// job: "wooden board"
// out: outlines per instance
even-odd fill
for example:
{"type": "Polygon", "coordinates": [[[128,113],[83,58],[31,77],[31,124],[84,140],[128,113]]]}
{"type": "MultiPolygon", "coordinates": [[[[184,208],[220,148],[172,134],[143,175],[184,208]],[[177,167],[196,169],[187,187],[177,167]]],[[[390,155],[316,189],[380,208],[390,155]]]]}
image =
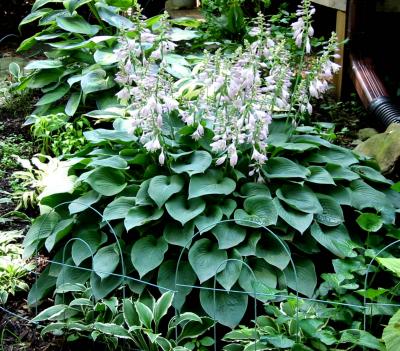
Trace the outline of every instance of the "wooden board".
{"type": "Polygon", "coordinates": [[[318,4],[332,8],[342,11],[346,12],[347,0],[310,0],[313,2],[317,4],[318,4]]]}

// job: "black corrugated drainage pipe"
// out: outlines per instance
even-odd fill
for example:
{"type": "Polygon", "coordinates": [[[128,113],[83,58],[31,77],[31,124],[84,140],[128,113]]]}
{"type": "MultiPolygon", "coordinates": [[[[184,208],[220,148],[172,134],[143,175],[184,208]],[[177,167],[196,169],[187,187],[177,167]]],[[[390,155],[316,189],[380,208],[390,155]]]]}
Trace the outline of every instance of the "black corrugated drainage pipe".
{"type": "Polygon", "coordinates": [[[375,10],[370,5],[376,6],[374,1],[356,0],[350,0],[348,4],[348,36],[350,40],[350,53],[349,58],[351,70],[351,76],[357,92],[364,106],[386,127],[392,123],[400,123],[400,107],[393,103],[383,83],[377,74],[371,59],[364,54],[364,49],[369,44],[365,36],[365,25],[369,23],[373,23],[368,16],[375,10]]]}

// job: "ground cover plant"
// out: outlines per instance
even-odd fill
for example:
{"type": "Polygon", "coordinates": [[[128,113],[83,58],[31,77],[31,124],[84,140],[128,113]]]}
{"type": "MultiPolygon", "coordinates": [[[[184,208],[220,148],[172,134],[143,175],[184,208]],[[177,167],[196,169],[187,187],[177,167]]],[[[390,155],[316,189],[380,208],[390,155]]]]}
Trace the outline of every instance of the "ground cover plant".
{"type": "MultiPolygon", "coordinates": [[[[25,23],[39,19],[46,29],[21,45],[23,49],[38,41],[51,41],[47,59],[34,61],[27,66],[29,74],[20,78],[20,87],[44,88],[37,110],[27,120],[49,132],[47,150],[52,150],[52,139],[66,135],[37,121],[72,125],[70,141],[85,137],[68,149],[58,149],[63,158],[39,157],[33,162],[22,160],[35,190],[40,212],[24,239],[25,258],[41,253],[53,259],[30,290],[27,302],[36,307],[51,295],[55,304],[37,315],[36,322],[52,321],[42,332],[66,333],[72,341],[81,336],[104,342],[111,348],[123,347],[124,340],[146,350],[200,350],[216,347],[232,350],[268,349],[321,350],[360,347],[383,350],[380,325],[367,333],[360,322],[364,311],[371,315],[371,323],[382,324],[381,319],[396,313],[397,278],[377,263],[368,268],[369,261],[399,235],[395,225],[399,202],[398,187],[380,174],[374,162],[330,142],[318,129],[300,125],[312,111],[312,101],[327,92],[329,80],[339,67],[334,62],[337,44],[334,34],[320,52],[312,54],[312,6],[305,0],[296,13],[290,38],[272,29],[261,14],[254,21],[243,43],[212,51],[190,52],[192,39],[199,39],[199,32],[181,28],[194,21],[171,21],[164,15],[146,20],[134,11],[128,19],[120,14],[133,3],[109,1],[37,1],[25,23]],[[240,322],[247,325],[225,335],[226,345],[205,335],[214,322],[234,329],[240,322]],[[176,343],[167,324],[180,326],[176,329],[183,334],[188,325],[197,324],[186,343],[176,343]],[[266,315],[257,318],[257,330],[250,321],[254,298],[259,306],[265,304],[266,315]],[[295,304],[297,296],[332,301],[334,307],[307,301],[295,304]],[[76,134],[76,122],[83,113],[89,122],[76,134]],[[363,299],[387,305],[364,309],[363,299]],[[176,322],[177,315],[167,311],[170,304],[186,318],[176,322]],[[374,273],[373,284],[363,285],[368,270],[374,273]],[[85,9],[93,14],[89,21],[76,13],[85,9]],[[159,324],[159,319],[166,314],[171,321],[159,324]],[[57,9],[43,8],[45,4],[56,4],[57,9]],[[298,326],[296,312],[300,314],[303,322],[298,326]],[[254,346],[254,333],[261,339],[254,346]]],[[[394,246],[382,257],[393,258],[398,252],[394,246]]]]}

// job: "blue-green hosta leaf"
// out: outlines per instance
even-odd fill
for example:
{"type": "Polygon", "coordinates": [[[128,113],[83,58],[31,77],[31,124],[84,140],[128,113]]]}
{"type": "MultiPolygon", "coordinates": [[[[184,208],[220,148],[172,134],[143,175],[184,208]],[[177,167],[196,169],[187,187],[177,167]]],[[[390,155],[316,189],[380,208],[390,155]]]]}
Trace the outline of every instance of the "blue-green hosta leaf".
{"type": "Polygon", "coordinates": [[[276,190],[276,195],[279,199],[295,209],[302,212],[315,214],[316,213],[322,213],[323,210],[319,202],[317,197],[313,191],[309,187],[298,184],[285,184],[276,190]]]}
{"type": "Polygon", "coordinates": [[[42,96],[38,102],[34,105],[39,106],[46,105],[59,100],[68,93],[69,89],[70,89],[68,85],[67,84],[63,84],[58,87],[57,88],[42,96]]]}
{"type": "Polygon", "coordinates": [[[94,159],[88,164],[93,168],[101,166],[107,167],[115,169],[119,169],[123,170],[128,168],[128,165],[126,161],[120,156],[114,155],[109,157],[99,158],[99,157],[94,159]]]}
{"type": "Polygon", "coordinates": [[[394,183],[393,182],[385,177],[379,172],[371,167],[358,165],[351,166],[351,170],[358,174],[363,178],[372,182],[387,184],[391,185],[394,183]]]}
{"type": "Polygon", "coordinates": [[[74,115],[78,108],[81,100],[82,94],[82,92],[78,92],[80,93],[72,93],[66,105],[65,109],[65,113],[70,117],[74,115]]]}
{"type": "Polygon", "coordinates": [[[209,170],[204,174],[200,174],[192,176],[190,180],[189,187],[189,199],[213,194],[229,195],[235,190],[236,186],[236,182],[229,178],[223,176],[223,172],[218,170],[209,170]]]}
{"type": "Polygon", "coordinates": [[[89,72],[82,76],[81,82],[81,86],[84,96],[91,93],[109,89],[115,85],[114,81],[109,77],[108,77],[106,72],[102,69],[96,69],[89,72]]]}
{"type": "Polygon", "coordinates": [[[335,185],[335,183],[332,177],[329,172],[322,167],[318,166],[311,166],[307,168],[309,169],[311,173],[307,178],[307,182],[315,183],[318,184],[322,184],[335,185]]]}
{"type": "Polygon", "coordinates": [[[150,183],[150,179],[148,179],[146,180],[140,184],[140,187],[136,195],[136,205],[141,206],[145,206],[147,205],[154,206],[154,202],[153,201],[150,197],[148,193],[148,191],[150,183]]]}
{"type": "Polygon", "coordinates": [[[50,291],[54,291],[55,284],[57,279],[49,274],[50,270],[50,266],[47,266],[45,270],[41,273],[39,277],[33,285],[28,294],[27,302],[29,306],[34,306],[38,304],[46,295],[50,293],[50,291]]]}
{"type": "Polygon", "coordinates": [[[221,220],[223,215],[222,211],[219,206],[208,206],[210,207],[206,208],[203,214],[195,218],[194,222],[199,232],[203,232],[209,231],[217,225],[221,220]]]}
{"type": "Polygon", "coordinates": [[[240,226],[233,222],[224,222],[219,224],[215,227],[212,230],[213,235],[217,238],[218,242],[219,249],[226,249],[231,248],[236,246],[245,240],[246,236],[246,230],[244,227],[240,226]]]}
{"type": "Polygon", "coordinates": [[[156,324],[157,325],[158,325],[161,318],[165,316],[167,313],[172,304],[173,299],[175,294],[171,291],[169,291],[165,293],[156,301],[156,303],[154,307],[154,320],[156,324]]]}
{"type": "Polygon", "coordinates": [[[297,230],[301,233],[304,233],[311,224],[313,220],[314,215],[310,213],[304,213],[291,208],[287,206],[285,208],[285,204],[280,202],[279,198],[274,198],[273,201],[279,217],[289,225],[293,228],[297,230]]]}
{"type": "Polygon", "coordinates": [[[222,203],[219,204],[219,206],[224,216],[225,216],[229,219],[232,214],[236,208],[237,206],[237,204],[235,200],[227,198],[228,199],[224,199],[222,203]]]}
{"type": "Polygon", "coordinates": [[[191,286],[195,284],[197,278],[195,273],[190,265],[187,261],[182,260],[179,265],[177,273],[177,262],[174,260],[169,260],[162,263],[159,269],[158,274],[157,283],[160,287],[159,289],[162,293],[166,292],[161,287],[177,291],[174,297],[173,304],[175,308],[180,309],[184,303],[186,297],[192,290],[191,286]],[[182,285],[186,285],[185,287],[179,286],[178,284],[182,285]],[[176,279],[177,286],[175,286],[175,281],[176,279]]]}
{"type": "Polygon", "coordinates": [[[361,180],[355,180],[350,183],[351,193],[351,200],[352,206],[357,209],[361,210],[365,208],[373,208],[378,211],[382,211],[387,207],[391,208],[391,205],[387,198],[385,194],[375,189],[363,181],[361,180]]]}
{"type": "Polygon", "coordinates": [[[126,186],[125,177],[123,172],[119,170],[107,167],[98,167],[83,181],[87,183],[98,193],[105,196],[113,196],[121,192],[126,186]]]}
{"type": "Polygon", "coordinates": [[[356,221],[360,227],[364,230],[368,232],[376,232],[380,230],[383,225],[383,223],[382,218],[378,215],[374,213],[362,213],[356,220],[356,221]]]}
{"type": "Polygon", "coordinates": [[[171,163],[171,168],[174,172],[179,174],[186,173],[190,176],[200,173],[204,173],[208,169],[212,162],[212,157],[208,152],[204,151],[195,151],[188,156],[184,154],[176,159],[175,161],[171,163]]]}
{"type": "Polygon", "coordinates": [[[113,130],[100,129],[97,129],[93,130],[84,132],[84,135],[87,140],[92,143],[96,144],[104,142],[115,141],[125,143],[129,143],[135,140],[134,136],[126,132],[113,130]]]}
{"type": "Polygon", "coordinates": [[[261,195],[271,199],[271,194],[269,188],[264,184],[252,182],[251,183],[247,183],[243,185],[240,189],[241,196],[248,197],[259,195],[261,195]]]}
{"type": "Polygon", "coordinates": [[[96,4],[98,11],[99,15],[103,21],[121,30],[126,30],[134,28],[134,24],[127,18],[116,13],[110,10],[109,7],[97,2],[96,4]]]}
{"type": "Polygon", "coordinates": [[[158,238],[151,236],[147,236],[142,238],[135,242],[132,248],[131,253],[131,257],[132,263],[135,268],[138,272],[141,278],[146,274],[159,266],[163,262],[164,256],[168,249],[168,244],[162,237],[158,238]]]}
{"type": "Polygon", "coordinates": [[[45,244],[46,249],[50,252],[58,242],[64,238],[65,236],[69,234],[74,224],[75,220],[74,218],[70,218],[62,220],[61,221],[57,223],[50,236],[46,239],[45,244]]]}
{"type": "Polygon", "coordinates": [[[332,197],[325,195],[321,194],[317,194],[318,199],[323,209],[322,213],[316,214],[315,219],[316,221],[327,226],[336,226],[344,222],[344,215],[341,207],[336,200],[332,197]]]}
{"type": "Polygon", "coordinates": [[[87,230],[82,230],[77,233],[76,236],[79,240],[74,240],[72,246],[72,250],[71,255],[74,262],[78,267],[85,259],[93,256],[97,251],[101,245],[107,241],[107,235],[97,230],[91,229],[87,230]]]}
{"type": "Polygon", "coordinates": [[[311,227],[311,234],[314,239],[321,245],[330,251],[334,254],[341,258],[350,257],[356,257],[358,254],[353,250],[358,246],[353,242],[352,242],[345,226],[344,225],[340,225],[336,227],[327,227],[322,229],[316,222],[311,227]]]}
{"type": "Polygon", "coordinates": [[[263,172],[266,177],[271,179],[282,178],[286,179],[287,178],[296,178],[305,179],[311,172],[306,168],[286,158],[280,157],[273,157],[268,160],[263,168],[263,172]]]}
{"type": "Polygon", "coordinates": [[[91,36],[96,35],[101,28],[97,25],[92,25],[87,22],[84,18],[78,15],[70,16],[71,17],[61,16],[57,17],[56,21],[58,26],[63,29],[69,32],[74,33],[85,34],[91,36]]]}
{"type": "Polygon", "coordinates": [[[238,209],[235,211],[234,216],[236,223],[243,226],[253,227],[257,228],[263,226],[275,225],[278,218],[278,214],[272,200],[262,195],[258,195],[256,196],[248,197],[244,202],[244,210],[238,209]]]}
{"type": "Polygon", "coordinates": [[[191,220],[195,218],[203,212],[206,206],[205,201],[200,198],[198,198],[187,200],[185,196],[181,195],[177,195],[179,196],[175,196],[166,203],[165,206],[170,216],[184,225],[191,220]]]}
{"type": "Polygon", "coordinates": [[[190,40],[199,37],[200,35],[197,31],[185,29],[185,30],[175,27],[170,31],[168,36],[169,40],[174,41],[179,41],[190,40]]]}
{"type": "Polygon", "coordinates": [[[390,319],[388,324],[384,329],[382,338],[388,351],[395,351],[397,350],[399,345],[400,345],[400,331],[399,327],[400,323],[400,310],[398,310],[390,319]]]}
{"type": "Polygon", "coordinates": [[[261,233],[257,232],[252,233],[246,237],[247,240],[243,242],[238,246],[237,245],[236,249],[242,256],[255,256],[256,254],[257,245],[259,241],[261,238],[261,233]]]}
{"type": "Polygon", "coordinates": [[[74,214],[85,211],[87,209],[94,204],[100,200],[101,196],[100,194],[93,190],[90,190],[83,195],[71,202],[68,207],[70,214],[74,214]]]}
{"type": "Polygon", "coordinates": [[[295,267],[295,272],[291,264],[284,270],[284,274],[286,279],[287,286],[292,289],[310,298],[313,296],[315,289],[317,285],[317,277],[314,264],[310,259],[298,257],[294,256],[293,259],[295,267]]]}
{"type": "Polygon", "coordinates": [[[168,176],[161,175],[155,177],[150,180],[148,191],[149,196],[151,197],[158,206],[158,207],[162,207],[167,200],[173,195],[180,192],[183,188],[184,184],[184,179],[180,176],[176,175],[168,176]]]}
{"type": "Polygon", "coordinates": [[[256,256],[259,258],[263,258],[267,263],[282,270],[286,268],[290,261],[290,251],[289,249],[282,239],[279,240],[272,236],[267,234],[268,236],[268,240],[262,240],[257,243],[256,252],[256,256]]]}
{"type": "Polygon", "coordinates": [[[133,228],[138,227],[150,222],[160,219],[164,213],[164,209],[155,209],[151,207],[135,206],[129,210],[126,216],[124,223],[125,227],[127,231],[131,230],[133,228]]]}
{"type": "Polygon", "coordinates": [[[123,280],[121,277],[115,276],[110,275],[109,277],[102,279],[94,272],[92,272],[90,279],[90,284],[93,294],[93,296],[97,299],[101,299],[105,297],[120,286],[123,280]]]}
{"type": "Polygon", "coordinates": [[[73,267],[73,261],[71,257],[64,262],[65,264],[58,273],[56,282],[57,292],[61,293],[65,292],[74,291],[81,291],[81,286],[84,285],[90,276],[90,271],[77,268],[73,267]]]}
{"type": "Polygon", "coordinates": [[[360,178],[360,176],[356,173],[350,170],[349,168],[334,164],[326,164],[325,168],[331,175],[334,180],[343,180],[352,181],[360,178]]]}
{"type": "MultiPolygon", "coordinates": [[[[256,258],[252,258],[247,261],[247,263],[250,267],[252,271],[250,271],[247,267],[243,267],[240,276],[239,280],[239,284],[243,290],[247,292],[254,297],[254,292],[259,293],[265,291],[265,288],[275,289],[277,285],[277,277],[276,273],[275,268],[267,263],[264,259],[256,258]]],[[[257,299],[264,301],[268,300],[269,296],[257,295],[257,299]]]]}
{"type": "Polygon", "coordinates": [[[200,299],[201,305],[206,313],[213,319],[215,316],[216,321],[223,325],[233,328],[240,323],[247,309],[248,298],[247,294],[217,291],[215,291],[215,301],[214,298],[214,291],[202,289],[200,292],[200,299]]]}
{"type": "Polygon", "coordinates": [[[97,251],[93,258],[93,269],[98,276],[102,279],[107,278],[110,274],[114,272],[118,265],[120,261],[120,256],[123,254],[119,252],[119,248],[116,244],[112,244],[104,247],[97,251]]]}
{"type": "Polygon", "coordinates": [[[47,4],[50,3],[61,3],[64,1],[62,0],[36,0],[32,7],[32,12],[37,10],[38,8],[42,7],[47,4]]]}
{"type": "Polygon", "coordinates": [[[170,244],[179,246],[184,247],[189,247],[192,238],[194,234],[194,222],[187,222],[183,227],[176,222],[168,222],[164,228],[163,236],[166,241],[170,244]]]}
{"type": "Polygon", "coordinates": [[[95,62],[103,66],[111,65],[118,62],[119,59],[112,49],[106,49],[108,50],[102,49],[98,49],[94,54],[94,58],[95,62]]]}
{"type": "Polygon", "coordinates": [[[214,276],[225,268],[227,258],[228,258],[226,250],[220,250],[217,245],[211,241],[207,239],[200,239],[193,244],[189,251],[189,261],[199,280],[201,284],[202,283],[207,280],[214,276]]]}
{"type": "Polygon", "coordinates": [[[355,156],[350,150],[334,145],[329,148],[325,149],[320,149],[317,153],[313,153],[305,159],[309,162],[320,163],[327,163],[339,165],[346,167],[358,163],[358,159],[355,156]]]}
{"type": "Polygon", "coordinates": [[[337,203],[341,205],[351,206],[351,190],[347,187],[340,185],[339,185],[329,189],[329,195],[333,198],[334,198],[337,203]]]}
{"type": "Polygon", "coordinates": [[[83,5],[91,2],[93,0],[64,0],[63,3],[64,7],[72,14],[78,8],[83,5]]]}
{"type": "Polygon", "coordinates": [[[225,290],[230,291],[233,286],[238,280],[241,273],[242,267],[242,258],[240,254],[235,250],[230,253],[229,258],[228,262],[227,260],[225,269],[217,274],[217,281],[225,290]]]}
{"type": "Polygon", "coordinates": [[[107,206],[104,210],[103,215],[103,219],[107,221],[126,218],[127,214],[128,214],[129,210],[135,207],[135,198],[133,197],[128,197],[122,196],[117,198],[107,205],[107,206]]]}

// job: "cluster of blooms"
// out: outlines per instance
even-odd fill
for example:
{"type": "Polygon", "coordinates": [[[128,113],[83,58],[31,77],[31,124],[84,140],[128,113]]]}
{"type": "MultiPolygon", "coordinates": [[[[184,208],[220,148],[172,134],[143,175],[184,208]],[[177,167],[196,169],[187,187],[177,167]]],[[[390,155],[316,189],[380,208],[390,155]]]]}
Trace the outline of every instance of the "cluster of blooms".
{"type": "Polygon", "coordinates": [[[303,0],[298,7],[296,14],[298,17],[297,21],[291,24],[293,31],[293,38],[296,44],[299,48],[305,45],[305,49],[306,53],[311,53],[311,46],[310,39],[314,34],[314,30],[311,25],[312,17],[315,12],[315,8],[311,4],[311,0],[303,0]]]}
{"type": "Polygon", "coordinates": [[[174,50],[176,44],[169,40],[166,34],[168,30],[167,21],[163,18],[161,22],[159,35],[154,34],[143,26],[139,32],[140,38],[130,39],[126,36],[121,37],[118,48],[115,52],[119,59],[119,70],[115,80],[124,87],[116,94],[121,103],[127,105],[126,109],[128,116],[129,131],[133,133],[140,129],[140,143],[150,152],[161,150],[159,157],[160,164],[164,164],[165,156],[162,139],[163,115],[177,109],[179,104],[172,96],[172,82],[166,74],[164,68],[165,64],[164,57],[167,53],[174,50]]]}
{"type": "MultiPolygon", "coordinates": [[[[323,53],[305,66],[303,57],[300,63],[294,59],[284,36],[273,37],[261,14],[257,19],[257,26],[250,31],[253,40],[246,43],[231,54],[223,54],[220,50],[213,54],[205,52],[203,61],[193,68],[191,81],[198,93],[186,99],[178,92],[180,88],[167,73],[167,64],[163,57],[175,49],[175,44],[168,40],[169,27],[164,17],[159,27],[157,36],[143,26],[139,24],[140,37],[133,39],[126,36],[122,37],[117,54],[120,59],[120,68],[115,80],[124,87],[117,95],[121,102],[125,104],[131,131],[140,136],[140,141],[149,152],[160,151],[159,158],[160,165],[165,163],[165,147],[163,131],[165,116],[176,110],[183,122],[195,129],[191,137],[196,140],[202,139],[206,128],[212,130],[214,136],[210,147],[217,157],[216,164],[221,165],[227,162],[234,168],[239,161],[239,157],[250,151],[250,163],[249,176],[257,176],[261,181],[260,169],[267,159],[269,126],[276,111],[291,113],[296,109],[302,112],[312,112],[310,97],[319,98],[327,89],[329,80],[339,67],[333,61],[337,47],[337,38],[333,35],[323,53]]],[[[311,52],[310,38],[313,34],[311,23],[311,17],[314,11],[309,0],[303,0],[297,12],[298,19],[293,25],[293,37],[297,45],[303,48],[304,52],[311,52]]]]}

